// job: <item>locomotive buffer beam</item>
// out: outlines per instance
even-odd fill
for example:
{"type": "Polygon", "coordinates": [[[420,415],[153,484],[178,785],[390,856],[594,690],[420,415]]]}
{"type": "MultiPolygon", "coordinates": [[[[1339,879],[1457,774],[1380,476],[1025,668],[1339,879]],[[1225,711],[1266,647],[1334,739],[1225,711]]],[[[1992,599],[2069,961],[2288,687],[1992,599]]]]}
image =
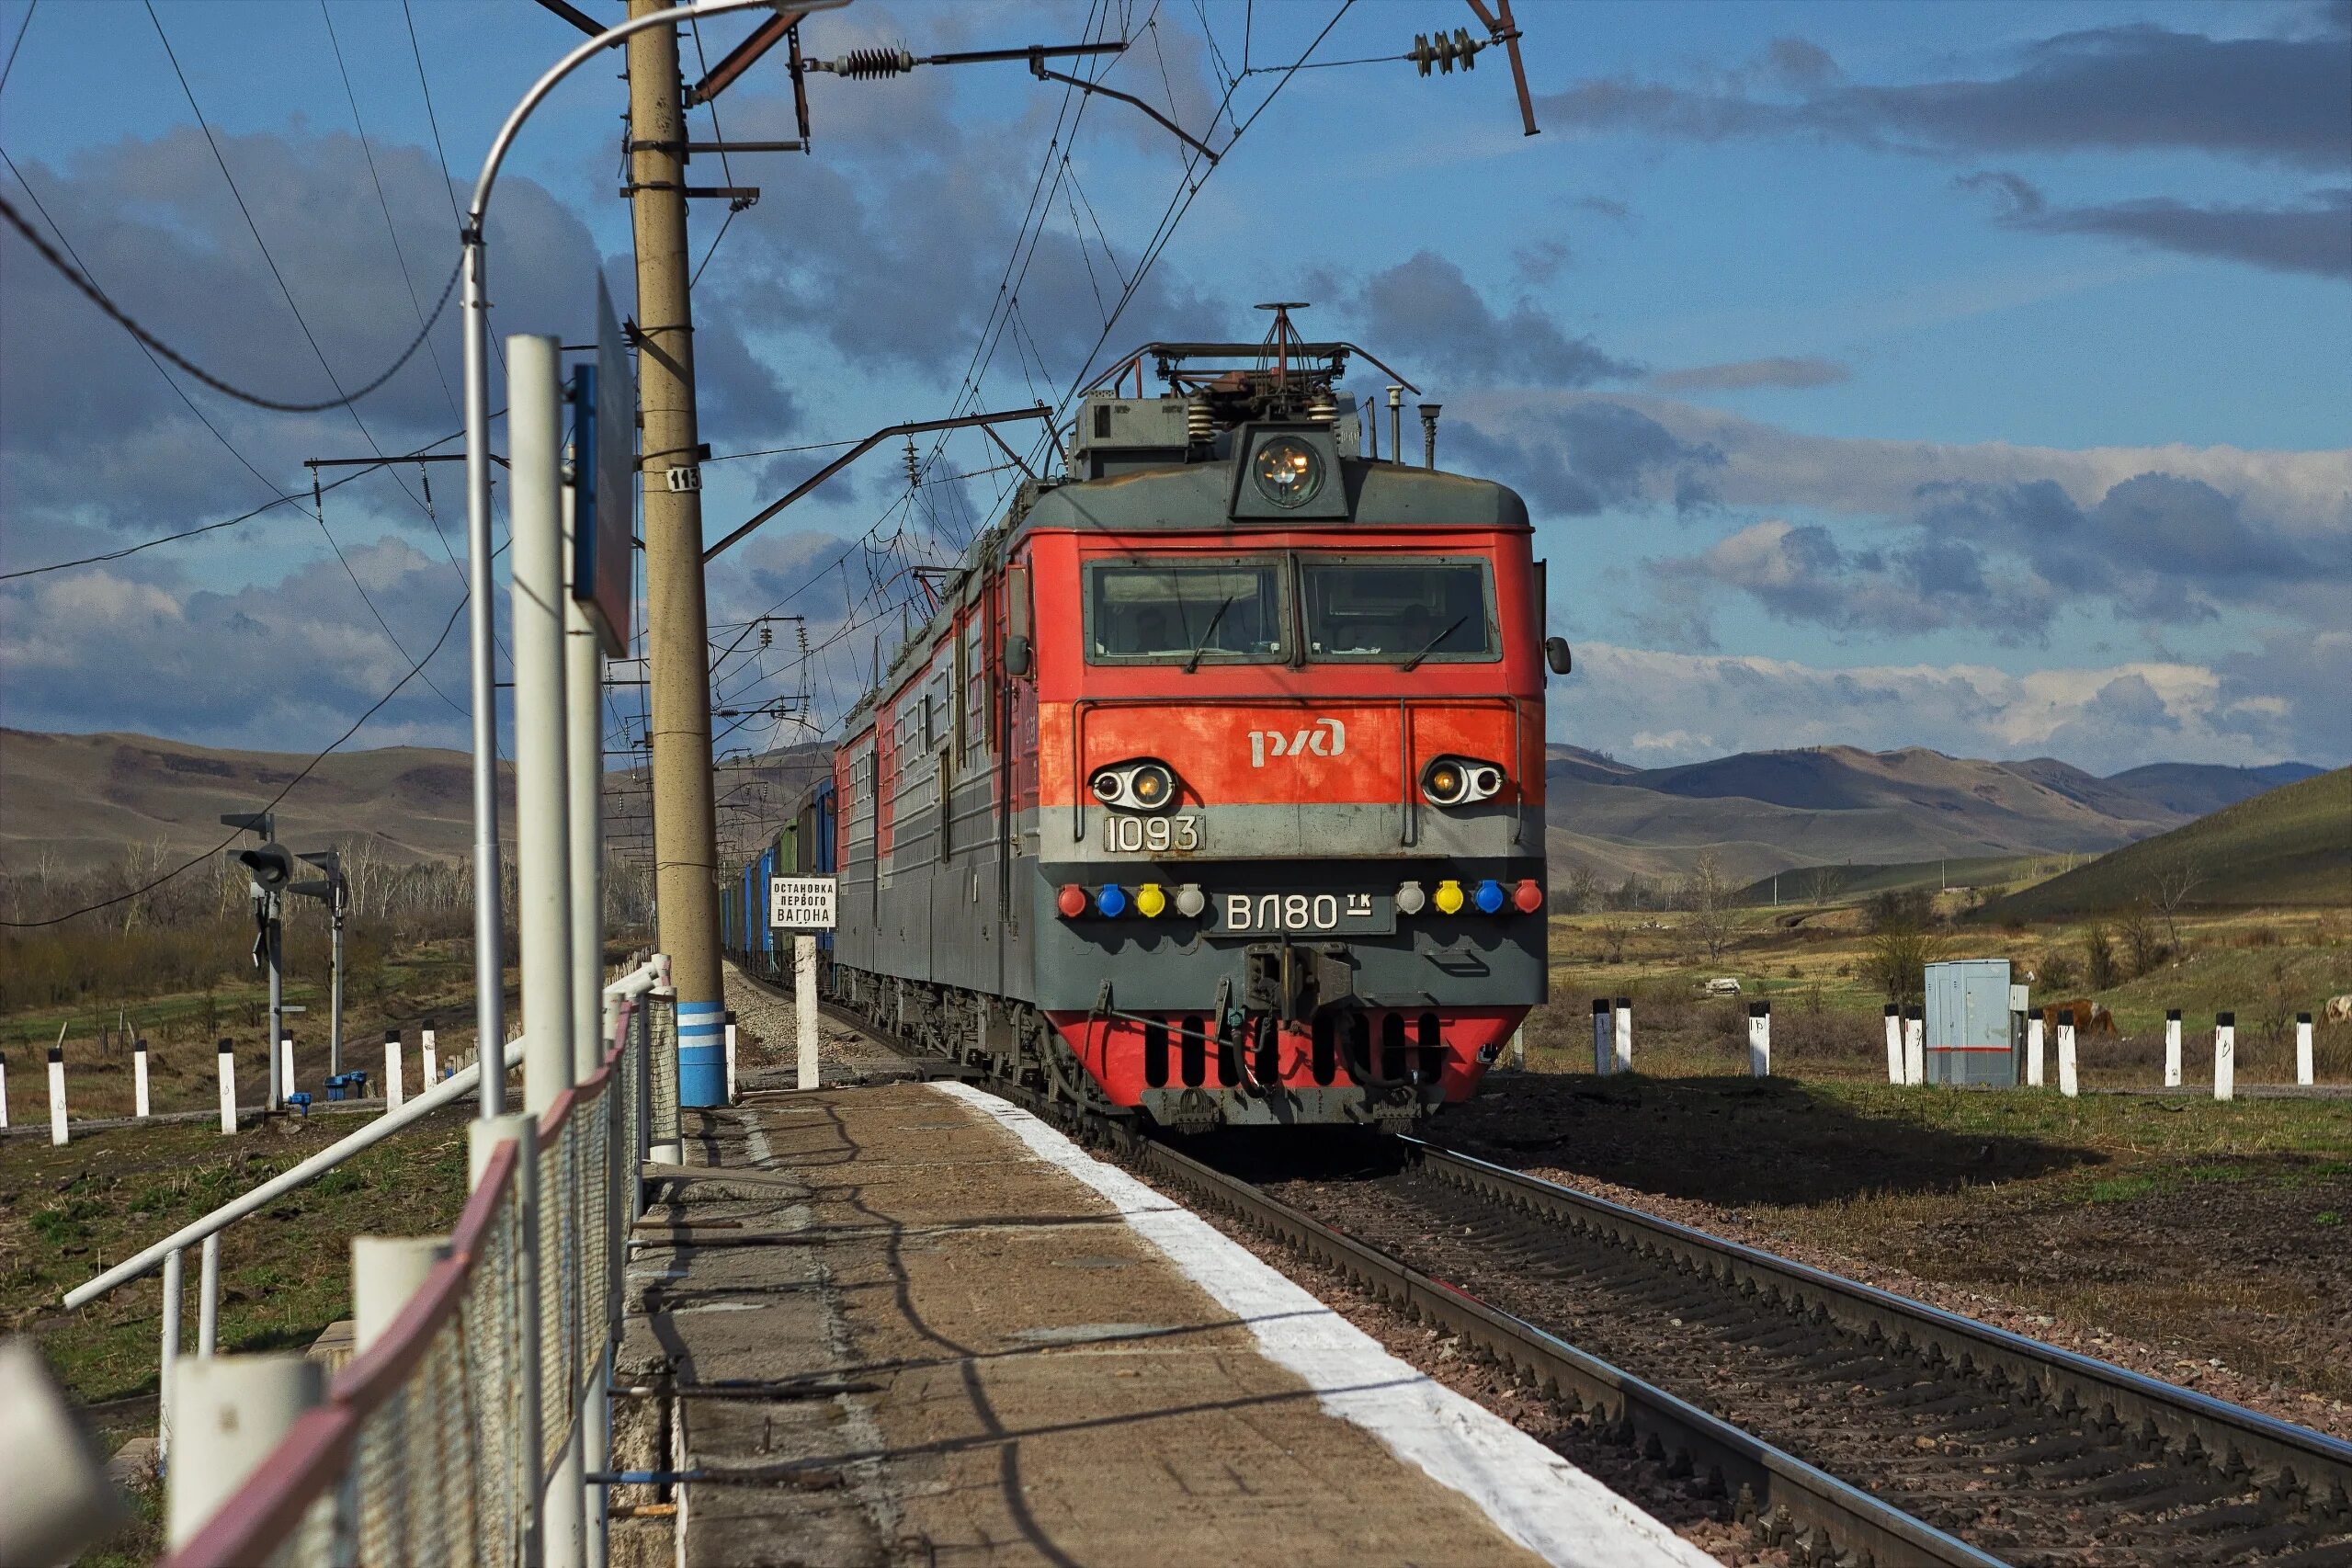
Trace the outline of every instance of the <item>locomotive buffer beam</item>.
{"type": "Polygon", "coordinates": [[[1301,945],[1285,942],[1253,944],[1244,950],[1244,1006],[1252,1011],[1274,1015],[1289,1025],[1310,1021],[1320,1013],[1354,999],[1354,965],[1345,944],[1301,945]]]}

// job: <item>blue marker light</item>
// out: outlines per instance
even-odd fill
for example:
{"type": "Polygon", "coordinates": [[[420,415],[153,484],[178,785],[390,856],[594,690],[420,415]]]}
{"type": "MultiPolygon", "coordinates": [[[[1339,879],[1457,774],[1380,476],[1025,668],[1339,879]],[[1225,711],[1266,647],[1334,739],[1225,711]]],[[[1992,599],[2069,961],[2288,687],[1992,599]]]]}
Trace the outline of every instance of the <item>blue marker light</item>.
{"type": "Polygon", "coordinates": [[[1123,890],[1116,883],[1103,885],[1097,895],[1096,907],[1101,915],[1108,917],[1115,917],[1122,914],[1128,908],[1129,901],[1123,890]]]}
{"type": "Polygon", "coordinates": [[[1475,906],[1483,914],[1493,915],[1500,913],[1505,906],[1507,895],[1499,881],[1491,879],[1480,882],[1474,896],[1475,906]]]}

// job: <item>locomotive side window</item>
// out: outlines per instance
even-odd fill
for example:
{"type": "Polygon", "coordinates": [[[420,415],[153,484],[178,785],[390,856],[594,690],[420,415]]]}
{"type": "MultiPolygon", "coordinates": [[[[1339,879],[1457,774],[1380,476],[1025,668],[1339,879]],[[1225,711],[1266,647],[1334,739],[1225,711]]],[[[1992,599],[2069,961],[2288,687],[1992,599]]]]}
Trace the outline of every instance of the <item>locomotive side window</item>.
{"type": "Polygon", "coordinates": [[[1278,663],[1285,658],[1288,616],[1283,571],[1280,562],[1244,561],[1212,565],[1149,560],[1091,562],[1086,566],[1085,631],[1089,664],[1278,663]]]}
{"type": "Polygon", "coordinates": [[[1488,563],[1478,559],[1369,559],[1306,555],[1301,559],[1308,655],[1314,660],[1397,662],[1414,665],[1424,661],[1486,661],[1497,657],[1494,597],[1488,563]]]}

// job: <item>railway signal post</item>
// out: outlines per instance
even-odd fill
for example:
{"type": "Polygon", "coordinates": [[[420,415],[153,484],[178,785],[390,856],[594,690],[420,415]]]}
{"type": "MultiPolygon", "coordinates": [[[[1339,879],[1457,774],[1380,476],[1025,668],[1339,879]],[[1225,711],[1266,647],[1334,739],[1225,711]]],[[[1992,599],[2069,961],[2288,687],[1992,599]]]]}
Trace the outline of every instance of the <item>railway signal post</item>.
{"type": "Polygon", "coordinates": [[[793,931],[794,975],[798,1085],[803,1090],[819,1086],[816,931],[834,931],[837,923],[836,879],[829,876],[812,877],[774,877],[769,880],[770,924],[774,929],[793,931]]]}

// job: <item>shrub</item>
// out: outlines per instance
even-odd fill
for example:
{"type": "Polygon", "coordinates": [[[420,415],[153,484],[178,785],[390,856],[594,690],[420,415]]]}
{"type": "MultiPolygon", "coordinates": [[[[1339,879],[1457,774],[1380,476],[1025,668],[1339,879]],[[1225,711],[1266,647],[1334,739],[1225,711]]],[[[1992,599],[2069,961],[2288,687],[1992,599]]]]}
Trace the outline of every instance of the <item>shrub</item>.
{"type": "Polygon", "coordinates": [[[2086,974],[2090,989],[2095,992],[2109,990],[2119,982],[2115,949],[2111,934],[2105,922],[2094,922],[2084,931],[2083,943],[2086,974]]]}

